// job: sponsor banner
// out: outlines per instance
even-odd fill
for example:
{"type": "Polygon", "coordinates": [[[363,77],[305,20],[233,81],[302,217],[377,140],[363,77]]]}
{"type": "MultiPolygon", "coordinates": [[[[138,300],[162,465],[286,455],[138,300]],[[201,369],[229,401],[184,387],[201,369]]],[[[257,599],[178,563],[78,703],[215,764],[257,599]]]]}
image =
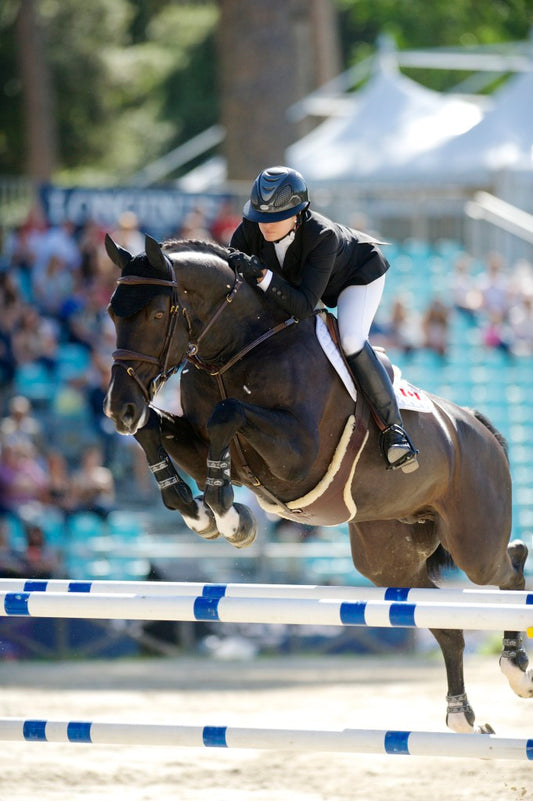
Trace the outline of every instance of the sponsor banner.
{"type": "Polygon", "coordinates": [[[228,200],[230,196],[222,194],[187,193],[171,188],[148,188],[120,187],[104,188],[62,187],[51,185],[43,185],[40,189],[40,196],[43,209],[50,224],[55,227],[65,221],[70,221],[79,227],[90,219],[103,226],[116,226],[119,216],[127,210],[136,213],[141,230],[157,238],[177,236],[184,218],[191,212],[197,209],[201,211],[208,226],[216,218],[222,204],[228,200]]]}

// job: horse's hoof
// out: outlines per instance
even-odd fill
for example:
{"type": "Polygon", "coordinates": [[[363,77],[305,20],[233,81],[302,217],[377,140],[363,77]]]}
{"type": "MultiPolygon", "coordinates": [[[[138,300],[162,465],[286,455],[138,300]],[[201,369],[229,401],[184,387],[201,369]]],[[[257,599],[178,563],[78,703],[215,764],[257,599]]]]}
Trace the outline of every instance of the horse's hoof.
{"type": "Polygon", "coordinates": [[[206,540],[213,540],[217,539],[221,536],[214,522],[207,527],[207,528],[201,531],[194,531],[197,535],[206,540]]]}
{"type": "Polygon", "coordinates": [[[203,498],[200,496],[195,499],[198,510],[200,520],[195,520],[184,517],[185,524],[197,535],[206,540],[214,540],[222,536],[218,530],[214,514],[208,506],[204,503],[203,498]],[[197,525],[202,525],[202,521],[206,523],[203,528],[199,529],[197,525]]]}
{"type": "Polygon", "coordinates": [[[248,507],[238,503],[234,503],[233,508],[238,512],[239,518],[239,525],[237,530],[232,535],[225,535],[228,542],[235,547],[240,549],[251,546],[257,537],[257,525],[254,517],[248,507]]]}
{"type": "Polygon", "coordinates": [[[502,655],[500,659],[500,668],[502,672],[506,677],[512,690],[520,697],[525,698],[529,698],[533,697],[533,673],[531,669],[525,670],[515,663],[513,659],[502,655]]]}
{"type": "Polygon", "coordinates": [[[528,556],[528,549],[525,543],[520,540],[513,540],[508,546],[507,550],[512,563],[515,568],[523,573],[523,569],[528,556]]]}

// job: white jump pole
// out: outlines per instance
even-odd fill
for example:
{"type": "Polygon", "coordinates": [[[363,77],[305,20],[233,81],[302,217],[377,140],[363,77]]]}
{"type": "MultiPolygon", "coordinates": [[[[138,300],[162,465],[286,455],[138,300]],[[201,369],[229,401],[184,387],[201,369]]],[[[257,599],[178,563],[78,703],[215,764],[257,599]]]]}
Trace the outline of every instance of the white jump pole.
{"type": "Polygon", "coordinates": [[[345,729],[341,730],[262,729],[219,726],[189,726],[71,721],[51,721],[36,719],[0,718],[0,740],[5,741],[90,744],[99,745],[124,745],[269,750],[283,751],[342,752],[367,754],[494,759],[533,760],[533,739],[503,738],[494,735],[429,732],[345,729]]]}
{"type": "Polygon", "coordinates": [[[533,605],[533,592],[475,588],[444,588],[440,589],[420,588],[385,588],[370,586],[357,587],[353,586],[224,583],[128,581],[52,579],[17,579],[0,579],[0,592],[57,592],[112,595],[119,594],[130,594],[175,596],[236,597],[322,599],[357,601],[390,601],[456,603],[533,605]]]}
{"type": "Polygon", "coordinates": [[[533,610],[530,606],[483,604],[414,603],[387,601],[347,601],[328,599],[219,597],[213,598],[202,596],[108,595],[98,594],[31,592],[10,593],[2,592],[0,596],[0,616],[93,619],[196,621],[215,621],[232,623],[297,624],[385,627],[455,629],[533,631],[533,610]]]}

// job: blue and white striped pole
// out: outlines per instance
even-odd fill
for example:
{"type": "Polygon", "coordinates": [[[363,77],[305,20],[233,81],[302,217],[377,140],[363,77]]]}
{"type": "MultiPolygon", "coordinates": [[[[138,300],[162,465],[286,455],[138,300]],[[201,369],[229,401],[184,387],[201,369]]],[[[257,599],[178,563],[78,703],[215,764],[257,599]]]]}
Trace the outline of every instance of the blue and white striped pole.
{"type": "Polygon", "coordinates": [[[505,630],[533,630],[533,609],[530,605],[464,604],[393,601],[344,601],[336,599],[271,598],[235,597],[130,595],[126,594],[111,595],[76,593],[51,593],[38,592],[0,592],[0,616],[96,619],[193,621],[215,621],[231,623],[260,623],[271,624],[322,625],[454,629],[470,629],[482,631],[505,630]]]}
{"type": "Polygon", "coordinates": [[[57,592],[112,595],[125,594],[180,596],[280,598],[325,599],[356,601],[404,601],[414,603],[420,602],[533,605],[533,592],[475,588],[398,588],[394,587],[310,585],[180,582],[49,579],[0,579],[0,592],[57,592]]]}
{"type": "Polygon", "coordinates": [[[533,739],[503,738],[494,735],[429,732],[349,729],[341,730],[262,729],[221,726],[190,726],[72,721],[52,721],[36,719],[0,718],[0,740],[39,743],[67,743],[105,745],[131,745],[204,748],[216,748],[314,752],[325,751],[369,754],[494,759],[533,760],[533,739]]]}

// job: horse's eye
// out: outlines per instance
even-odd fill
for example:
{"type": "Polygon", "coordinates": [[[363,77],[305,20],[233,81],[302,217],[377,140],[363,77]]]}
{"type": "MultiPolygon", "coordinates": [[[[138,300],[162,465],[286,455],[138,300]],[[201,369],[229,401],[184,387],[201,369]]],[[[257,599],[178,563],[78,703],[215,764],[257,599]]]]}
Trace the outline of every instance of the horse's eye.
{"type": "Polygon", "coordinates": [[[165,314],[161,311],[158,312],[154,314],[156,320],[157,319],[162,319],[164,315],[165,314]]]}

